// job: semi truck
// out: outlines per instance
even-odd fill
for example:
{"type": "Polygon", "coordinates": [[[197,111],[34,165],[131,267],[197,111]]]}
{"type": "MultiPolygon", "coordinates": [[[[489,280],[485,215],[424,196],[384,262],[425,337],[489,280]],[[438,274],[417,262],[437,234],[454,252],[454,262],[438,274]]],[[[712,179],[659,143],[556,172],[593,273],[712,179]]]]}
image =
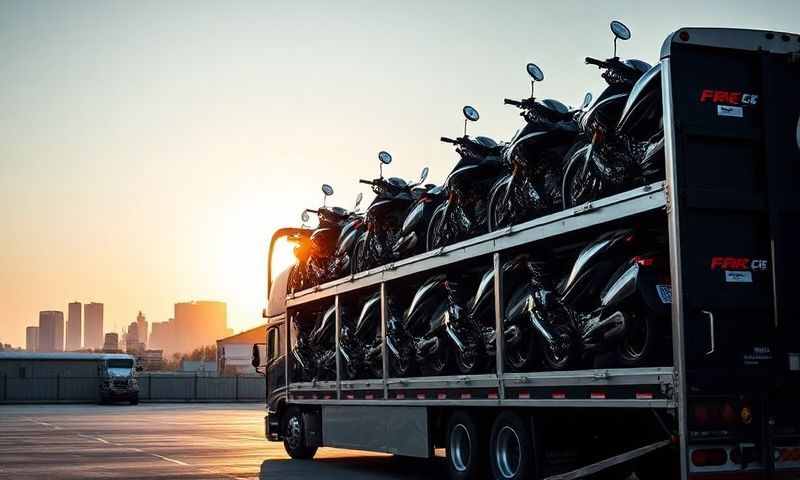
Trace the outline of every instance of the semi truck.
{"type": "Polygon", "coordinates": [[[339,447],[427,458],[444,448],[450,479],[578,479],[601,472],[637,475],[641,478],[721,479],[762,478],[800,479],[800,305],[793,301],[794,276],[800,269],[800,42],[798,34],[723,28],[680,28],[666,38],[660,52],[666,179],[299,292],[288,291],[288,270],[272,280],[271,251],[277,239],[300,232],[291,228],[276,231],[269,246],[266,344],[254,349],[254,362],[265,369],[267,394],[266,439],[283,442],[290,457],[311,459],[319,447],[339,447]],[[504,331],[504,261],[517,254],[546,247],[570,255],[603,232],[633,225],[661,228],[668,236],[669,287],[659,291],[660,299],[671,311],[667,332],[671,349],[657,364],[628,368],[597,363],[564,371],[538,368],[528,372],[510,372],[504,359],[505,335],[497,335],[493,367],[488,373],[393,377],[389,364],[386,334],[391,302],[411,302],[404,290],[435,273],[458,275],[479,264],[492,268],[495,332],[504,331]],[[343,370],[341,335],[345,307],[365,295],[376,295],[380,302],[382,377],[350,380],[343,370]],[[330,305],[334,313],[335,378],[298,378],[292,351],[304,313],[330,305]]]}

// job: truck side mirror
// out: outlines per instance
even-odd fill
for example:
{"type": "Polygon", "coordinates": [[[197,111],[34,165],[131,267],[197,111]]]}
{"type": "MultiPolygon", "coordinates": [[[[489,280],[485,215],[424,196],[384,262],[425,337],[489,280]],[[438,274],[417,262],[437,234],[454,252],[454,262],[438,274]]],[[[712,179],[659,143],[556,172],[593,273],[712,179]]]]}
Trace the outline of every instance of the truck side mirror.
{"type": "Polygon", "coordinates": [[[141,365],[137,365],[135,368],[136,373],[137,372],[139,372],[143,371],[143,367],[141,365]]]}
{"type": "Polygon", "coordinates": [[[258,344],[254,344],[252,348],[252,354],[251,365],[256,369],[262,366],[261,362],[260,351],[258,344]]]}

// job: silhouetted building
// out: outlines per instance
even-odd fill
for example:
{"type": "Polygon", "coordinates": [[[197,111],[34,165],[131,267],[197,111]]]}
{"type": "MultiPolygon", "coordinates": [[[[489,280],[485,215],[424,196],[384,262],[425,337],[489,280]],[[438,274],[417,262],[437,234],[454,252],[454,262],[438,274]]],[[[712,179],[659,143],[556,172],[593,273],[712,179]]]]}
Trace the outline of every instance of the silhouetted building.
{"type": "Polygon", "coordinates": [[[170,349],[171,344],[174,330],[174,319],[170,319],[166,322],[154,322],[152,325],[152,329],[149,338],[148,346],[152,349],[160,349],[169,354],[173,353],[175,351],[170,349]]]}
{"type": "Polygon", "coordinates": [[[139,327],[137,322],[131,322],[128,327],[127,331],[124,337],[125,351],[129,354],[138,354],[144,351],[144,346],[139,340],[138,331],[139,327]]]}
{"type": "Polygon", "coordinates": [[[103,326],[103,314],[104,304],[92,302],[88,304],[84,305],[84,348],[98,349],[104,347],[103,326]]]}
{"type": "Polygon", "coordinates": [[[40,311],[39,317],[38,352],[59,352],[64,350],[64,321],[63,312],[59,311],[40,311]]]}
{"type": "Polygon", "coordinates": [[[210,301],[198,301],[194,302],[180,303],[175,304],[175,317],[167,322],[159,322],[153,323],[148,345],[151,349],[162,349],[168,358],[175,353],[189,353],[198,348],[205,346],[213,345],[218,338],[222,338],[232,334],[232,330],[227,327],[227,308],[225,303],[210,301]]]}
{"type": "Polygon", "coordinates": [[[39,328],[36,326],[28,326],[26,329],[26,350],[29,352],[38,352],[38,336],[39,328]]]}
{"type": "Polygon", "coordinates": [[[136,322],[138,329],[138,336],[139,342],[143,344],[146,347],[148,344],[148,323],[145,318],[145,317],[140,310],[136,318],[136,322]]]}
{"type": "Polygon", "coordinates": [[[66,326],[66,350],[71,351],[80,350],[82,345],[82,304],[79,302],[72,302],[68,304],[68,316],[66,326]]]}
{"type": "Polygon", "coordinates": [[[104,342],[102,350],[106,353],[119,353],[119,337],[117,333],[106,333],[104,338],[104,342]]]}
{"type": "Polygon", "coordinates": [[[163,354],[163,350],[148,349],[141,352],[138,356],[139,362],[142,366],[144,370],[151,371],[159,370],[163,369],[164,363],[163,354]]]}

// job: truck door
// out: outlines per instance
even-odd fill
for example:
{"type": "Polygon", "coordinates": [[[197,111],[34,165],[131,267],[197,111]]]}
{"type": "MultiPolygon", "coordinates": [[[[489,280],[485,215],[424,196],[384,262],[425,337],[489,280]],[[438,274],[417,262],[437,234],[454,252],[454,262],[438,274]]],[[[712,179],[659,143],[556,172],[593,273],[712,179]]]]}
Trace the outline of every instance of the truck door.
{"type": "Polygon", "coordinates": [[[284,335],[284,329],[285,323],[281,323],[270,327],[267,331],[267,362],[266,366],[267,378],[267,401],[268,407],[272,407],[277,397],[285,392],[286,384],[285,354],[284,335]]]}
{"type": "Polygon", "coordinates": [[[661,54],[666,73],[663,78],[668,180],[670,191],[669,218],[674,289],[674,313],[677,364],[684,386],[682,438],[687,475],[746,473],[756,478],[771,478],[800,464],[780,461],[781,449],[797,450],[799,429],[795,410],[799,402],[797,354],[800,348],[800,306],[791,298],[794,285],[792,274],[800,271],[800,128],[800,42],[797,35],[726,29],[681,29],[668,39],[661,54]]]}

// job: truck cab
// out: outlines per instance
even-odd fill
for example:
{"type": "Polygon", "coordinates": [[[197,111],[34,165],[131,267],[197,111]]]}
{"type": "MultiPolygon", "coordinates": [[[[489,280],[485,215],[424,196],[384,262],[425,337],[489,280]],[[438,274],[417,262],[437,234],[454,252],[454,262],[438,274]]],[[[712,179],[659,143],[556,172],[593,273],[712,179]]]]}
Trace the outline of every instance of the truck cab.
{"type": "Polygon", "coordinates": [[[139,398],[139,387],[135,373],[142,368],[136,366],[135,360],[131,355],[107,355],[98,363],[99,391],[100,403],[108,403],[116,401],[128,401],[133,405],[138,404],[139,398]]]}

